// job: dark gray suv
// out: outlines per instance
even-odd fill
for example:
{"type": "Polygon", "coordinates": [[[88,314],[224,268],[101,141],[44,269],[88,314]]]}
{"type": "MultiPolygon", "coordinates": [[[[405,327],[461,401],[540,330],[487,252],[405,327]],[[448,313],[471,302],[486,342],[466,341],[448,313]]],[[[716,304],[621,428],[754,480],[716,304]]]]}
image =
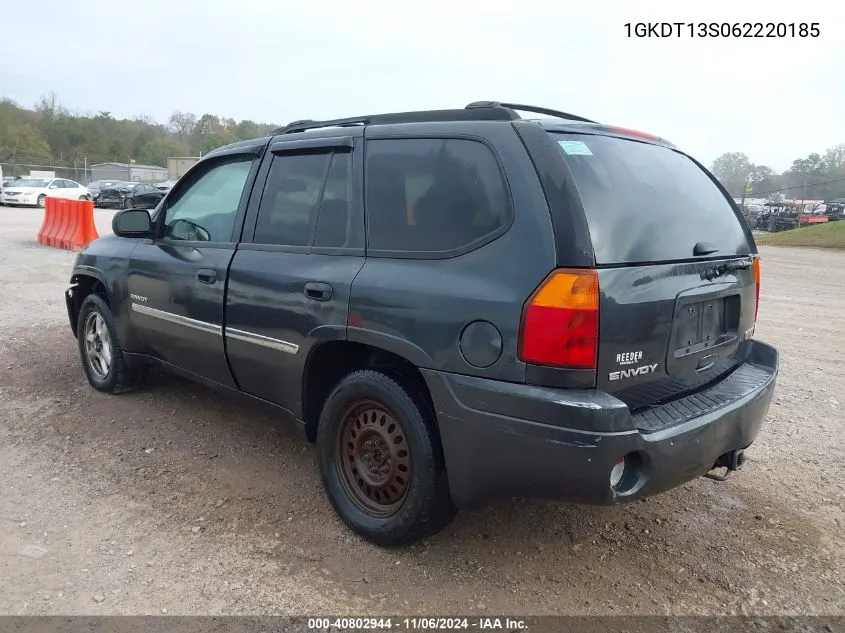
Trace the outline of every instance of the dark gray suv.
{"type": "Polygon", "coordinates": [[[354,531],[381,545],[409,543],[442,529],[458,508],[513,495],[592,503],[618,503],[657,493],[703,475],[721,479],[740,466],[766,415],[777,375],[778,351],[753,338],[760,287],[759,259],[749,227],[726,191],[702,165],[661,138],[542,108],[480,101],[463,109],[374,115],[337,120],[294,122],[265,138],[228,145],[207,155],[185,175],[153,213],[132,209],[115,214],[112,234],[93,242],[79,254],[65,298],[87,378],[95,389],[114,393],[136,384],[153,363],[217,388],[265,401],[301,423],[308,439],[317,443],[323,483],[335,510],[354,531]],[[544,113],[544,120],[523,119],[517,112],[544,113]]]}

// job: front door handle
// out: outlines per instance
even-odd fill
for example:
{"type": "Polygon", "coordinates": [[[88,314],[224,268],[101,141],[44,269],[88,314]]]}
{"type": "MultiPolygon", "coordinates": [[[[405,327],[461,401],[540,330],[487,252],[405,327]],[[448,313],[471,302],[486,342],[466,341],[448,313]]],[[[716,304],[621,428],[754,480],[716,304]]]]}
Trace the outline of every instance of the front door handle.
{"type": "Polygon", "coordinates": [[[196,276],[198,280],[202,283],[210,284],[214,284],[217,279],[217,275],[215,270],[211,269],[201,268],[196,271],[196,276]]]}
{"type": "Polygon", "coordinates": [[[305,284],[304,292],[307,298],[317,301],[327,301],[331,299],[334,290],[330,284],[319,282],[309,282],[305,284]]]}

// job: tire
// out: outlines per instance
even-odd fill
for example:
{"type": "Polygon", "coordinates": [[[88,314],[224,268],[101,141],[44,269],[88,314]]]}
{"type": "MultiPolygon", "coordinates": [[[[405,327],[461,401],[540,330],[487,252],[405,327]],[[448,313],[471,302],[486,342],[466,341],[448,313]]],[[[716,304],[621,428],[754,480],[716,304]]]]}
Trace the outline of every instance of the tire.
{"type": "Polygon", "coordinates": [[[380,546],[408,545],[441,531],[457,512],[451,501],[443,456],[432,413],[424,403],[415,398],[400,383],[383,373],[373,370],[357,370],[343,378],[328,397],[319,420],[317,444],[322,481],[334,510],[349,527],[365,539],[380,546]],[[376,485],[369,486],[364,477],[376,485]],[[365,464],[369,472],[362,471],[365,464]]]}
{"type": "Polygon", "coordinates": [[[83,195],[79,197],[80,202],[81,201],[86,201],[90,198],[86,195],[83,195]]]}
{"type": "Polygon", "coordinates": [[[128,198],[124,198],[124,199],[121,204],[121,208],[125,210],[131,208],[131,202],[128,198]]]}
{"type": "Polygon", "coordinates": [[[81,362],[87,378],[92,387],[104,393],[118,393],[132,389],[138,382],[139,377],[137,372],[130,369],[126,362],[119,342],[112,312],[102,297],[96,294],[89,294],[82,302],[77,322],[77,339],[81,362]],[[106,364],[94,359],[98,355],[106,360],[106,364]],[[95,353],[99,343],[99,354],[95,353]]]}
{"type": "Polygon", "coordinates": [[[37,207],[40,208],[45,208],[46,204],[46,195],[42,194],[38,196],[37,201],[37,207]]]}

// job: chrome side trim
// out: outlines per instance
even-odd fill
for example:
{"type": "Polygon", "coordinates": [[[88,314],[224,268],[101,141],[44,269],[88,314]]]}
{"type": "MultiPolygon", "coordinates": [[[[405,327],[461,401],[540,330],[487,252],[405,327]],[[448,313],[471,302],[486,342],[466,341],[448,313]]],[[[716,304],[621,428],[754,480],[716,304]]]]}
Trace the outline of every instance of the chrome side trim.
{"type": "Polygon", "coordinates": [[[252,333],[250,332],[227,327],[225,330],[225,336],[237,340],[262,346],[268,348],[294,355],[298,353],[299,345],[285,341],[252,333]]]}
{"type": "Polygon", "coordinates": [[[222,335],[222,326],[193,319],[153,308],[134,302],[130,304],[133,311],[149,316],[211,334],[222,335]]]}

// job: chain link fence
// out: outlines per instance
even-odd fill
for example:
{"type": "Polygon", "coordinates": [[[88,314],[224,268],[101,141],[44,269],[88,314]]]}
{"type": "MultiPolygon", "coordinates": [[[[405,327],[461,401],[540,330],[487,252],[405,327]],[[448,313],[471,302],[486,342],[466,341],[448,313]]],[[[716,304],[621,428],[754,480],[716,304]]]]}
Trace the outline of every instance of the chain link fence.
{"type": "Polygon", "coordinates": [[[56,178],[65,178],[87,186],[93,180],[90,167],[88,168],[83,164],[75,166],[67,166],[30,164],[13,162],[0,162],[0,166],[4,180],[16,176],[28,176],[31,172],[41,171],[52,172],[56,178]]]}

